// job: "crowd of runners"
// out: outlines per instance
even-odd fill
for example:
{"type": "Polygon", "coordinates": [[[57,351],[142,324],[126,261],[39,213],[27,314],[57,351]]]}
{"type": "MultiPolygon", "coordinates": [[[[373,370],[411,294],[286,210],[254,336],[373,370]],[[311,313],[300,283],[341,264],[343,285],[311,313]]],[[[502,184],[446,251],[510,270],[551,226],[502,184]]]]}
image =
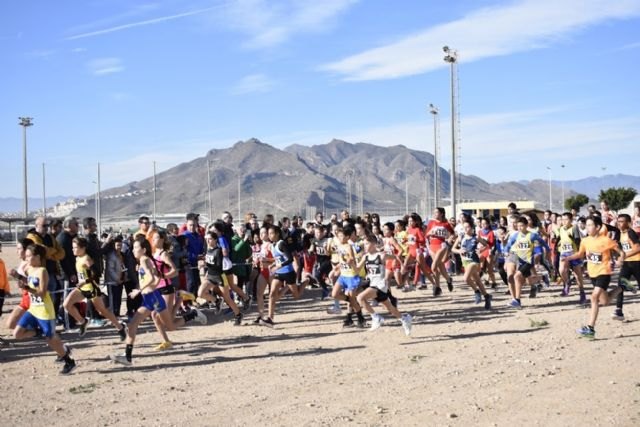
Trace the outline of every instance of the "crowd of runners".
{"type": "Polygon", "coordinates": [[[393,293],[431,290],[423,298],[438,298],[443,294],[442,285],[454,292],[452,275],[461,275],[473,293],[469,303],[482,304],[485,310],[494,310],[493,295],[501,282],[510,296],[508,308],[519,309],[523,307],[522,292],[528,290],[530,299],[553,283],[561,286],[560,296],[572,298],[574,285],[577,289],[577,304],[587,304],[585,278],[592,289],[590,321],[576,332],[581,336],[593,338],[600,305],[615,301],[613,319],[624,320],[623,306],[625,292],[635,292],[640,281],[640,208],[636,207],[633,216],[611,212],[604,201],[598,210],[592,204],[586,217],[574,211],[561,213],[546,211],[541,219],[534,213],[520,213],[512,202],[507,216],[476,218],[461,213],[458,218],[446,218],[444,208],[436,208],[426,220],[415,212],[383,224],[375,213],[352,218],[346,210],[326,221],[320,212],[310,223],[299,217],[277,219],[267,214],[261,221],[251,212],[235,224],[229,211],[207,226],[200,225],[198,214],[188,214],[184,225],[168,224],[162,229],[145,216],[139,217],[139,230],[129,235],[106,233],[99,236],[94,218],[84,218],[81,224],[72,216],[61,222],[38,216],[33,229],[16,245],[20,263],[7,271],[0,259],[0,314],[5,297],[9,296],[8,275],[16,281],[22,297],[5,322],[16,340],[43,337],[64,366],[61,373],[69,374],[76,366],[70,345],[63,343],[55,329],[63,328],[68,339],[81,339],[89,329],[110,323],[119,339],[124,342],[124,351],[109,357],[118,364],[131,365],[137,330],[142,322],[150,317],[161,340],[154,350],[165,351],[173,347],[169,333],[194,323],[208,324],[206,311],[233,314],[233,325],[242,325],[245,316],[255,310],[250,325],[274,328],[279,300],[289,295],[298,300],[309,288],[321,288],[312,295],[333,301],[326,310],[330,314],[344,314],[344,327],[378,329],[385,320],[380,308],[398,320],[406,336],[412,333],[412,316],[400,308],[393,293]],[[122,314],[122,300],[126,300],[126,313],[122,314]],[[613,285],[614,269],[619,279],[613,285]]]}

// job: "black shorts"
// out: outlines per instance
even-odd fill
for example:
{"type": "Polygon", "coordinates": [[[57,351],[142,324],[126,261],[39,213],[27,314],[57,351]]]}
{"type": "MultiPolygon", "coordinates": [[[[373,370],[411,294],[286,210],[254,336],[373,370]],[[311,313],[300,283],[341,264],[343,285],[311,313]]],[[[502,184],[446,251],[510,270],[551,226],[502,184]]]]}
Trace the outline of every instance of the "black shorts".
{"type": "Polygon", "coordinates": [[[224,281],[221,276],[217,275],[209,275],[209,273],[206,277],[206,280],[211,284],[218,286],[224,286],[224,281]]]}
{"type": "Polygon", "coordinates": [[[533,265],[519,258],[516,254],[512,254],[506,262],[513,263],[517,265],[517,270],[522,274],[525,279],[531,276],[531,272],[533,265]]]}
{"type": "Polygon", "coordinates": [[[92,289],[90,290],[84,290],[80,289],[80,291],[84,298],[91,300],[97,297],[99,297],[103,295],[103,294],[100,288],[96,285],[92,283],[92,289]]]}
{"type": "Polygon", "coordinates": [[[377,290],[377,294],[375,298],[375,300],[381,303],[389,299],[390,292],[389,291],[385,292],[380,291],[382,290],[376,289],[377,290]]]}
{"type": "Polygon", "coordinates": [[[173,285],[171,284],[170,284],[163,287],[157,289],[160,293],[162,295],[172,295],[175,293],[175,289],[173,285]]]}
{"type": "Polygon", "coordinates": [[[288,285],[292,285],[296,284],[297,278],[296,271],[291,271],[293,272],[283,273],[275,273],[273,276],[274,279],[282,282],[288,285]]]}
{"type": "Polygon", "coordinates": [[[608,288],[611,281],[611,275],[602,275],[595,277],[591,277],[592,284],[595,288],[596,287],[600,288],[606,291],[608,288]]]}
{"type": "Polygon", "coordinates": [[[624,261],[619,274],[620,278],[629,279],[634,276],[640,285],[640,261],[624,261]]]}

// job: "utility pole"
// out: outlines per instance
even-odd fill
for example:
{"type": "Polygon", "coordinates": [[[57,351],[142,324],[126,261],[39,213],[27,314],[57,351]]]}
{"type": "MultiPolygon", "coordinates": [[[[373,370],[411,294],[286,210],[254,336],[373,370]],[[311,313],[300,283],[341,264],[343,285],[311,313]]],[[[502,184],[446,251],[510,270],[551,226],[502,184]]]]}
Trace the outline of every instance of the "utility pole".
{"type": "Polygon", "coordinates": [[[26,223],[28,216],[28,199],[27,158],[27,127],[33,126],[33,118],[29,117],[19,117],[19,125],[23,127],[23,199],[23,215],[26,223]]]}
{"type": "Polygon", "coordinates": [[[451,194],[451,200],[452,216],[456,217],[457,190],[456,165],[457,156],[456,137],[456,128],[455,124],[456,118],[455,83],[455,69],[457,61],[457,51],[451,50],[447,45],[442,48],[445,53],[444,61],[450,64],[451,104],[451,141],[452,157],[451,176],[450,174],[451,184],[450,190],[451,194]]]}

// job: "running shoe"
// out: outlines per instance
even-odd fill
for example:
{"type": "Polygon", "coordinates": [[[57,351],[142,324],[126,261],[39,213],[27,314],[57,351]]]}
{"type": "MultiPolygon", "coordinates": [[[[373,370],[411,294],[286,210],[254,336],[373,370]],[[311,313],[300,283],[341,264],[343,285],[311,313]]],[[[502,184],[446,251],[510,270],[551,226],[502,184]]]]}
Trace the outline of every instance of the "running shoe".
{"type": "Polygon", "coordinates": [[[540,283],[539,282],[536,286],[537,290],[537,292],[541,292],[543,289],[543,285],[540,283]]]}
{"type": "Polygon", "coordinates": [[[450,293],[451,292],[453,291],[453,286],[452,279],[450,276],[447,281],[447,287],[450,293]]]}
{"type": "Polygon", "coordinates": [[[207,317],[202,311],[198,309],[194,309],[196,313],[195,321],[203,325],[206,325],[208,321],[207,317]]]}
{"type": "Polygon", "coordinates": [[[485,297],[485,301],[484,308],[486,310],[490,310],[492,307],[492,298],[493,298],[491,294],[487,294],[485,297]]]}
{"type": "Polygon", "coordinates": [[[262,320],[261,316],[259,316],[251,323],[254,325],[260,325],[261,323],[261,318],[262,320]]]}
{"type": "Polygon", "coordinates": [[[630,280],[625,278],[621,278],[619,282],[624,291],[629,292],[636,294],[638,289],[638,285],[637,284],[633,284],[630,280]]]}
{"type": "Polygon", "coordinates": [[[364,318],[362,316],[357,319],[357,327],[361,329],[363,329],[367,327],[367,324],[364,318]]]}
{"type": "Polygon", "coordinates": [[[84,323],[78,325],[78,331],[79,337],[83,337],[86,333],[87,325],[88,327],[88,322],[86,318],[83,320],[85,320],[84,323]]]}
{"type": "Polygon", "coordinates": [[[496,289],[498,285],[497,284],[496,282],[491,282],[490,287],[491,285],[491,289],[496,289]]]}
{"type": "Polygon", "coordinates": [[[91,319],[89,322],[89,327],[92,328],[101,328],[105,326],[106,322],[106,320],[100,319],[91,319]]]}
{"type": "Polygon", "coordinates": [[[323,300],[327,298],[330,294],[330,290],[326,288],[324,289],[322,289],[321,298],[321,300],[323,300]]]}
{"type": "Polygon", "coordinates": [[[529,297],[530,298],[536,298],[538,290],[537,287],[537,285],[532,285],[530,290],[529,297]]]}
{"type": "Polygon", "coordinates": [[[621,309],[616,309],[612,314],[611,316],[613,320],[622,321],[626,320],[625,319],[624,315],[621,309]]]}
{"type": "Polygon", "coordinates": [[[474,300],[475,304],[479,304],[482,300],[482,294],[478,291],[476,292],[474,292],[474,300]]]}
{"type": "Polygon", "coordinates": [[[333,306],[326,310],[328,314],[340,315],[342,311],[340,306],[340,302],[338,300],[334,300],[333,306]]]}
{"type": "Polygon", "coordinates": [[[563,289],[560,294],[561,297],[565,297],[569,296],[570,292],[569,287],[565,286],[564,285],[563,289]]]}
{"type": "Polygon", "coordinates": [[[274,323],[272,319],[269,317],[265,319],[265,318],[260,317],[259,319],[260,325],[272,328],[274,327],[274,323]]]}
{"type": "Polygon", "coordinates": [[[428,288],[428,286],[424,283],[422,283],[418,288],[418,289],[423,290],[427,290],[428,288]]]}
{"type": "Polygon", "coordinates": [[[120,322],[120,324],[121,328],[118,330],[118,334],[121,342],[125,341],[125,340],[127,336],[127,326],[122,322],[120,322]]]}
{"type": "Polygon", "coordinates": [[[512,299],[508,304],[508,306],[512,308],[521,309],[522,307],[521,303],[516,300],[517,299],[512,299]]]}
{"type": "Polygon", "coordinates": [[[372,320],[370,330],[372,331],[376,330],[382,326],[384,322],[384,318],[380,314],[374,313],[372,316],[372,320]]]}
{"type": "Polygon", "coordinates": [[[353,321],[352,317],[348,317],[344,320],[343,325],[343,327],[350,327],[354,325],[354,321],[353,321]]]}
{"type": "Polygon", "coordinates": [[[235,315],[234,326],[241,326],[242,324],[243,314],[241,313],[237,313],[239,314],[235,315]]]}
{"type": "Polygon", "coordinates": [[[161,343],[154,348],[155,351],[163,351],[171,349],[173,346],[172,342],[168,341],[165,341],[161,343]]]}
{"type": "Polygon", "coordinates": [[[411,335],[412,327],[412,316],[408,313],[403,315],[401,319],[402,325],[403,328],[406,336],[410,336],[411,335]]]}
{"type": "Polygon", "coordinates": [[[64,375],[68,375],[69,374],[76,368],[76,364],[74,359],[69,359],[69,360],[65,362],[65,364],[63,368],[60,372],[60,374],[64,375]]]}
{"type": "Polygon", "coordinates": [[[407,284],[406,286],[405,284],[402,290],[402,292],[406,293],[411,291],[411,289],[410,285],[407,284]]]}
{"type": "Polygon", "coordinates": [[[579,305],[583,305],[586,304],[587,300],[586,294],[584,290],[582,288],[580,291],[579,301],[579,305]]]}
{"type": "Polygon", "coordinates": [[[589,338],[591,339],[595,338],[595,329],[589,326],[584,326],[582,327],[576,331],[581,337],[589,338]]]}
{"type": "Polygon", "coordinates": [[[545,274],[543,274],[542,277],[543,283],[544,281],[544,286],[545,288],[549,288],[550,287],[550,283],[549,276],[545,274]]]}
{"type": "Polygon", "coordinates": [[[131,366],[132,364],[131,360],[128,360],[125,354],[121,354],[117,355],[111,355],[109,356],[111,361],[127,366],[131,366]]]}
{"type": "Polygon", "coordinates": [[[249,310],[251,306],[251,299],[250,297],[246,297],[248,298],[242,300],[242,310],[245,312],[249,310]]]}
{"type": "Polygon", "coordinates": [[[56,357],[55,362],[57,363],[61,363],[65,362],[65,356],[70,355],[72,350],[70,346],[66,343],[62,345],[63,346],[65,353],[63,356],[60,356],[56,357]]]}
{"type": "Polygon", "coordinates": [[[433,288],[433,295],[434,297],[438,297],[438,296],[442,295],[442,291],[441,287],[438,286],[433,288]]]}

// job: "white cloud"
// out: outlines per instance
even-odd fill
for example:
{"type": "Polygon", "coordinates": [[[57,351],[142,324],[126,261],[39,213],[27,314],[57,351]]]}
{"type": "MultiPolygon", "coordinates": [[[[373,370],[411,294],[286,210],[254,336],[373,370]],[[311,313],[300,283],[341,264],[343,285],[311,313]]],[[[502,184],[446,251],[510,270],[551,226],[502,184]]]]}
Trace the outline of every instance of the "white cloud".
{"type": "Polygon", "coordinates": [[[347,10],[360,0],[325,0],[317,2],[298,0],[291,0],[284,2],[276,2],[264,0],[241,0],[229,4],[224,11],[224,19],[223,24],[229,26],[233,29],[247,34],[249,38],[245,45],[247,48],[256,49],[271,47],[281,44],[298,34],[326,31],[334,25],[336,17],[347,10]]]}
{"type": "Polygon", "coordinates": [[[87,49],[85,48],[78,47],[76,48],[71,49],[71,52],[74,53],[78,54],[79,53],[83,53],[87,51],[87,49]]]}
{"type": "Polygon", "coordinates": [[[121,72],[125,69],[120,58],[99,58],[89,61],[86,66],[93,75],[99,76],[121,72]]]}
{"type": "Polygon", "coordinates": [[[239,95],[251,93],[263,93],[271,91],[274,86],[275,86],[275,82],[263,74],[252,74],[244,77],[239,81],[231,91],[232,94],[239,95]]]}
{"type": "Polygon", "coordinates": [[[47,59],[56,54],[58,52],[54,49],[46,49],[44,50],[35,50],[25,53],[25,57],[33,59],[47,59]]]}
{"type": "Polygon", "coordinates": [[[640,15],[640,0],[523,0],[507,6],[498,6],[477,10],[460,19],[435,26],[405,37],[396,42],[366,51],[320,67],[320,69],[341,75],[346,80],[355,81],[391,79],[424,73],[444,66],[442,47],[447,44],[460,52],[460,60],[466,62],[541,48],[551,45],[584,28],[610,20],[629,18],[640,15]]]}

